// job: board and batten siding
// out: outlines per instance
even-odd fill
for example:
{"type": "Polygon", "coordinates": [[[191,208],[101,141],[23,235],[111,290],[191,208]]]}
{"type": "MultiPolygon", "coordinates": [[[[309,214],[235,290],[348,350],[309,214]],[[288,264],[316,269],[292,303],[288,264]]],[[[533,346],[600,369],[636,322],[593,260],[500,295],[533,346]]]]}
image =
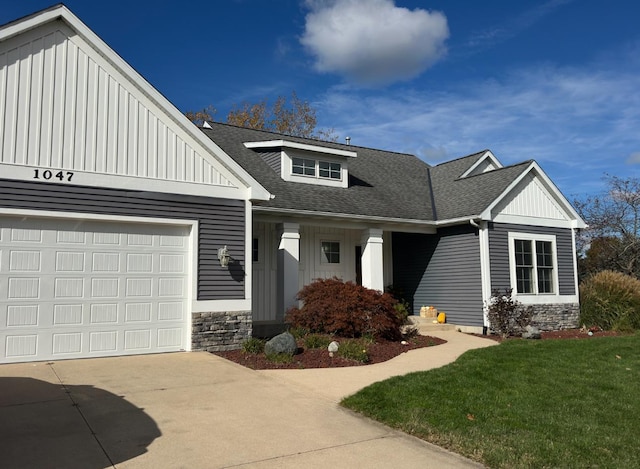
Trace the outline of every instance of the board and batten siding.
{"type": "Polygon", "coordinates": [[[197,300],[241,299],[245,297],[244,287],[245,243],[245,203],[239,200],[206,198],[202,197],[77,186],[25,181],[0,180],[0,206],[7,208],[123,216],[147,217],[171,219],[190,219],[199,221],[198,245],[199,257],[197,261],[198,269],[197,300]],[[228,268],[222,268],[217,258],[217,249],[226,244],[235,263],[228,268]]]}
{"type": "Polygon", "coordinates": [[[576,295],[575,282],[574,255],[572,230],[567,228],[559,228],[499,223],[491,223],[489,227],[489,247],[491,263],[491,285],[493,289],[501,289],[512,288],[510,275],[508,236],[509,232],[514,232],[547,235],[555,235],[556,241],[559,295],[576,295]]]}
{"type": "Polygon", "coordinates": [[[393,233],[394,288],[403,292],[412,305],[413,314],[419,314],[420,307],[430,305],[447,314],[447,322],[460,325],[475,326],[483,326],[483,311],[480,248],[477,230],[470,226],[444,228],[434,235],[405,233],[393,233]]]}
{"type": "Polygon", "coordinates": [[[183,130],[147,98],[108,61],[61,21],[55,21],[0,43],[0,116],[0,163],[23,166],[61,169],[227,187],[235,187],[211,162],[183,130]]]}
{"type": "MultiPolygon", "coordinates": [[[[298,283],[298,290],[320,278],[324,279],[336,277],[346,281],[356,281],[356,246],[362,246],[362,230],[304,225],[300,225],[300,232],[298,283]],[[336,241],[340,243],[340,252],[341,262],[337,264],[323,264],[321,260],[321,241],[336,241]]],[[[279,243],[278,224],[254,221],[253,226],[253,237],[258,239],[259,252],[257,262],[252,263],[252,309],[254,322],[262,322],[275,321],[278,317],[276,309],[277,283],[277,255],[279,243]]],[[[391,252],[391,237],[385,231],[384,240],[385,286],[389,281],[392,273],[390,264],[391,252]]]]}

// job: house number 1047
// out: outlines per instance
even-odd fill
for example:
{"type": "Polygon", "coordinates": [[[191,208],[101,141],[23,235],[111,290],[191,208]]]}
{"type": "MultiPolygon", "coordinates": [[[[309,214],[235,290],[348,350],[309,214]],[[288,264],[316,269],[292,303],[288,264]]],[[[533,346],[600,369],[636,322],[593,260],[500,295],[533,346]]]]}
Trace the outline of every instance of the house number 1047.
{"type": "Polygon", "coordinates": [[[65,172],[61,171],[55,172],[48,170],[34,169],[34,179],[42,179],[46,180],[57,179],[60,181],[64,181],[69,182],[71,181],[74,174],[75,173],[67,171],[65,172]]]}

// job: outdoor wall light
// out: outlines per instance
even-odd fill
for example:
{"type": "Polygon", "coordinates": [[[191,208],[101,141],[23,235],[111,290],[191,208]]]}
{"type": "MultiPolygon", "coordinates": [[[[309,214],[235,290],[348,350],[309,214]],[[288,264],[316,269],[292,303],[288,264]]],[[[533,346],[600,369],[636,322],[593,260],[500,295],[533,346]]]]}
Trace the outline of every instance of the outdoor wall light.
{"type": "Polygon", "coordinates": [[[229,251],[226,245],[223,247],[218,249],[218,258],[222,267],[227,267],[231,258],[229,251]]]}

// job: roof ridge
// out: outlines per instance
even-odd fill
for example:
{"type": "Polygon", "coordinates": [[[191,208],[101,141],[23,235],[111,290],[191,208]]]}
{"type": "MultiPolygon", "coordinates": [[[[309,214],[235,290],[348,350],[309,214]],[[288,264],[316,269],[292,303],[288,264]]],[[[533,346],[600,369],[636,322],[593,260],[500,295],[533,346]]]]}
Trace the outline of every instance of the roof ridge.
{"type": "Polygon", "coordinates": [[[512,169],[516,167],[525,165],[529,166],[532,162],[536,161],[531,159],[527,160],[521,162],[493,169],[489,171],[478,173],[463,177],[458,177],[453,181],[467,180],[476,177],[490,174],[508,169],[512,169]]]}
{"type": "MultiPolygon", "coordinates": [[[[261,129],[255,129],[218,121],[207,121],[210,125],[213,124],[230,127],[242,130],[252,131],[266,133],[286,138],[293,138],[328,144],[344,147],[346,149],[354,149],[352,148],[375,151],[392,154],[415,157],[421,161],[429,167],[432,166],[413,153],[400,152],[396,151],[364,146],[329,141],[311,137],[303,137],[280,133],[269,130],[261,129]]],[[[202,129],[207,129],[206,127],[198,126],[202,129]]]]}
{"type": "Polygon", "coordinates": [[[445,161],[438,164],[434,166],[437,167],[448,164],[452,163],[474,156],[486,153],[488,151],[490,151],[490,149],[485,149],[480,151],[479,151],[463,156],[450,160],[445,161]]]}

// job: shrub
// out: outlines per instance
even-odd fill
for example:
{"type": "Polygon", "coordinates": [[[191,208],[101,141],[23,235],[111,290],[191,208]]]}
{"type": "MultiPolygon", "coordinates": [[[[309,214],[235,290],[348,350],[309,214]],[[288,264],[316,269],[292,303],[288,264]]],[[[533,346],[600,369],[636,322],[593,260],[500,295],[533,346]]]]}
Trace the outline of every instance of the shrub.
{"type": "Polygon", "coordinates": [[[304,337],[304,344],[305,348],[310,349],[315,349],[326,348],[334,340],[330,336],[322,334],[310,334],[304,337]]]}
{"type": "Polygon", "coordinates": [[[264,347],[265,341],[257,338],[252,337],[243,342],[242,349],[244,353],[254,354],[258,354],[264,352],[264,347]]]}
{"type": "Polygon", "coordinates": [[[273,363],[280,364],[285,364],[293,362],[294,359],[292,355],[284,353],[266,353],[265,356],[267,360],[273,363]]]}
{"type": "Polygon", "coordinates": [[[618,272],[608,271],[601,271],[585,279],[580,286],[580,301],[581,305],[580,322],[588,327],[598,327],[604,330],[615,330],[628,331],[640,329],[640,280],[618,272]]]}
{"type": "Polygon", "coordinates": [[[522,332],[526,326],[530,324],[533,313],[532,307],[525,308],[516,300],[512,298],[512,289],[505,289],[505,291],[493,290],[491,299],[488,308],[488,317],[491,329],[495,332],[505,337],[516,335],[522,332]]]}
{"type": "Polygon", "coordinates": [[[360,337],[368,334],[376,338],[382,338],[390,340],[399,340],[401,336],[402,316],[394,307],[397,302],[390,294],[368,289],[352,282],[344,282],[336,277],[329,279],[319,279],[307,285],[298,293],[297,298],[304,302],[301,308],[293,307],[288,310],[284,320],[293,327],[304,328],[313,333],[322,333],[346,337],[360,337]]]}
{"type": "Polygon", "coordinates": [[[340,342],[337,354],[342,358],[354,360],[363,363],[367,363],[369,360],[366,341],[362,339],[355,339],[351,340],[347,340],[340,342]]]}

